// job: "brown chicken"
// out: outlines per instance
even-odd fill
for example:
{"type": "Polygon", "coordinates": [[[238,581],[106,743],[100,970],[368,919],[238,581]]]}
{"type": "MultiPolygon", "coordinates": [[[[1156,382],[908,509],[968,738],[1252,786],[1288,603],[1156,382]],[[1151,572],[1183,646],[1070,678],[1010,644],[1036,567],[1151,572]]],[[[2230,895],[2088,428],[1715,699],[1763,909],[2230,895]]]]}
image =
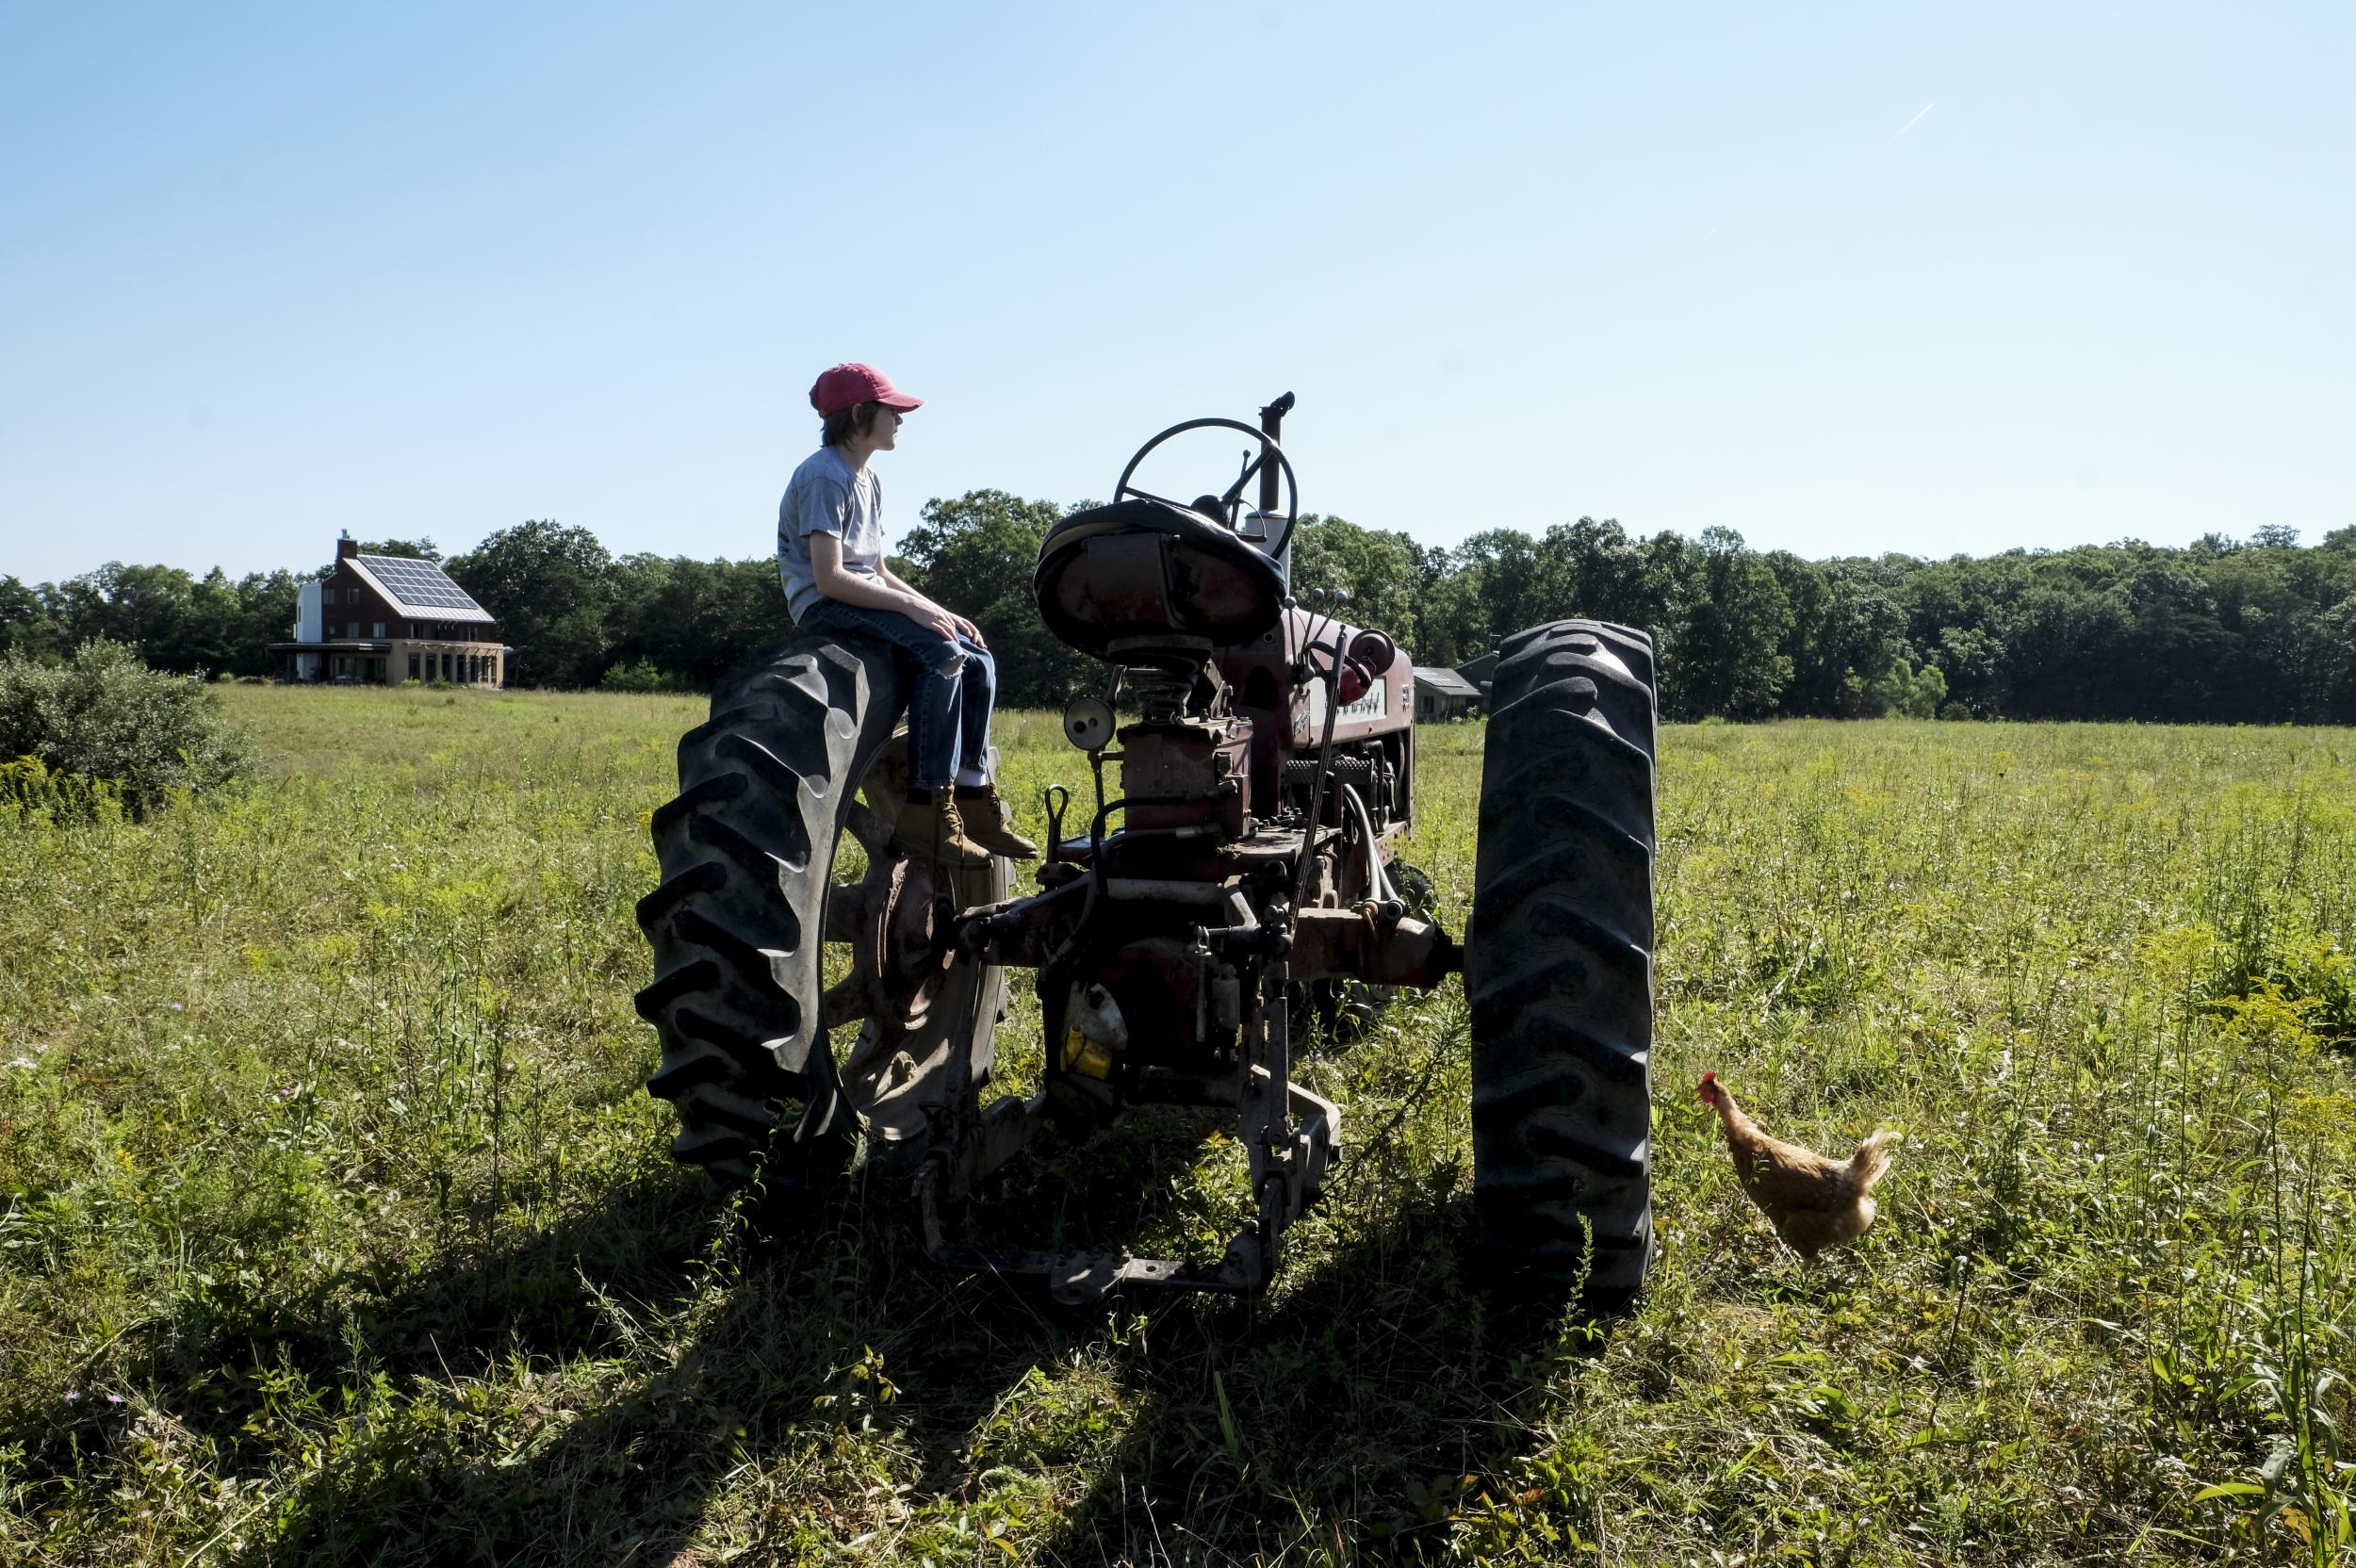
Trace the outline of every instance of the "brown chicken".
{"type": "Polygon", "coordinates": [[[1838,1162],[1767,1135],[1742,1111],[1712,1071],[1705,1071],[1696,1089],[1700,1098],[1717,1111],[1742,1187],[1786,1244],[1810,1264],[1822,1250],[1857,1239],[1873,1225],[1877,1208],[1870,1191],[1889,1168],[1898,1133],[1879,1130],[1861,1142],[1848,1160],[1838,1162]]]}

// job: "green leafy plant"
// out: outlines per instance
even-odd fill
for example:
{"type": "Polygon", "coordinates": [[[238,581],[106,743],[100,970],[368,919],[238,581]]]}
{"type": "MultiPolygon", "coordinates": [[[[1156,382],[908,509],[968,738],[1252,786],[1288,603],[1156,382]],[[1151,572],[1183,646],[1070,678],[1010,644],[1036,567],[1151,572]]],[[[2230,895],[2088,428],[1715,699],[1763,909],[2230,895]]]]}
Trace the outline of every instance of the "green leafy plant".
{"type": "Polygon", "coordinates": [[[128,645],[103,640],[86,642],[66,664],[43,664],[15,656],[0,659],[0,759],[32,758],[48,770],[111,785],[133,814],[144,814],[173,791],[200,792],[219,787],[249,770],[251,746],[225,720],[214,696],[197,679],[149,670],[128,645]]]}
{"type": "Polygon", "coordinates": [[[618,662],[607,669],[597,683],[601,690],[625,693],[646,694],[687,691],[690,684],[659,668],[650,661],[642,659],[629,662],[618,662]]]}

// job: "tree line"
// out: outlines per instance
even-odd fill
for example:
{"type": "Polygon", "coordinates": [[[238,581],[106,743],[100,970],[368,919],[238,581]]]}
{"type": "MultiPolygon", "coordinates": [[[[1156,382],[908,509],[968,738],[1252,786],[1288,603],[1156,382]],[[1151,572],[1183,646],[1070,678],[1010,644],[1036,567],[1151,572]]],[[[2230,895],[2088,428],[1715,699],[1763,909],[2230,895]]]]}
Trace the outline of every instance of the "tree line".
{"type": "MultiPolygon", "coordinates": [[[[1808,561],[1786,551],[1754,551],[1730,529],[1636,536],[1612,520],[1579,519],[1542,532],[1492,529],[1446,548],[1333,517],[1305,516],[1297,534],[1293,588],[1303,603],[1393,633],[1422,665],[1463,665],[1519,628],[1577,613],[1651,629],[1661,644],[1661,711],[1670,718],[1890,715],[2217,722],[2356,722],[2356,526],[2302,547],[2294,530],[2262,527],[2245,541],[2214,533],[2182,549],[2136,542],[1935,560],[1900,555],[1808,561]]],[[[445,559],[429,540],[367,542],[363,552],[434,558],[500,620],[517,685],[705,690],[753,649],[791,629],[774,562],[611,554],[588,530],[533,519],[445,559]]],[[[0,576],[0,650],[55,662],[93,638],[127,643],[157,669],[259,676],[277,673],[266,645],[288,637],[303,573],[195,576],[172,567],[112,564],[63,583],[29,585],[0,576]]],[[[1047,637],[1030,605],[1030,575],[1044,532],[1074,508],[983,490],[930,502],[901,540],[893,569],[988,633],[1009,704],[1053,706],[1095,678],[1091,664],[1047,637]]]]}

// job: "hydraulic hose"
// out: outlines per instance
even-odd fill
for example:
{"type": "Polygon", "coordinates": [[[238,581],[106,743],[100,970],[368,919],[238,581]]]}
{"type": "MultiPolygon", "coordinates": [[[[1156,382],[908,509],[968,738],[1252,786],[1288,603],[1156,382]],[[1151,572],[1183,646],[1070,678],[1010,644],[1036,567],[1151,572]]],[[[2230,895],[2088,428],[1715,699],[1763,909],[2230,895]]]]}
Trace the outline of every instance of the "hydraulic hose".
{"type": "Polygon", "coordinates": [[[1368,808],[1352,785],[1336,780],[1336,787],[1357,823],[1364,841],[1369,874],[1369,884],[1379,901],[1400,902],[1395,886],[1390,881],[1381,857],[1368,808]]]}

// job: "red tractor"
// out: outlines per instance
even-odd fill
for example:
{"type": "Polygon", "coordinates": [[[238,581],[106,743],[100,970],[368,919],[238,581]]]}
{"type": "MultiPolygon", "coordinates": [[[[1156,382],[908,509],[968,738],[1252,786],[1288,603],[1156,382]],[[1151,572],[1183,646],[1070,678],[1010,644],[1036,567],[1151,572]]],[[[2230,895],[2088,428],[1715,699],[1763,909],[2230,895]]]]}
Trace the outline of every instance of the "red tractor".
{"type": "Polygon", "coordinates": [[[1066,708],[1065,735],[1086,754],[1094,789],[1082,816],[1060,787],[1048,792],[1049,841],[1035,892],[1011,897],[1006,861],[967,872],[893,855],[891,827],[906,772],[901,674],[884,645],[797,634],[765,649],[719,686],[709,721],[680,742],[680,794],[652,817],[663,881],[638,906],[657,976],[636,1000],[663,1046],[649,1089],[678,1109],[677,1156],[790,1209],[842,1174],[863,1124],[871,1167],[907,1176],[934,1261],[954,1267],[1043,1277],[1057,1299],[1086,1301],[1125,1283],[1250,1292],[1269,1282],[1284,1231],[1314,1201],[1343,1149],[1340,1108],[1293,1080],[1294,1032],[1306,1018],[1463,973],[1471,1004],[1474,1196],[1485,1254],[1507,1274],[1617,1304],[1639,1290],[1652,1252],[1648,1160],[1655,721],[1653,645],[1645,632],[1595,621],[1558,620],[1504,640],[1490,692],[1471,928],[1461,944],[1433,922],[1420,879],[1393,859],[1394,841],[1412,825],[1416,769],[1413,666],[1388,635],[1302,610],[1287,590],[1298,487],[1278,438],[1290,393],[1262,410],[1259,424],[1197,418],[1160,433],[1129,461],[1107,503],[1065,517],[1044,539],[1033,583],[1039,614],[1054,636],[1105,665],[1104,688],[1066,708]],[[1147,1102],[1233,1108],[1256,1210],[1217,1259],[986,1249],[961,1240],[954,1222],[969,1194],[1046,1126],[1080,1136],[1147,1102]],[[1171,437],[1206,428],[1240,432],[1255,444],[1233,485],[1184,503],[1136,487],[1138,466],[1171,437]],[[1007,970],[1033,971],[1046,1028],[1042,1088],[987,1099],[1007,970]],[[857,1030],[839,1067],[831,1041],[857,1030]]]}

